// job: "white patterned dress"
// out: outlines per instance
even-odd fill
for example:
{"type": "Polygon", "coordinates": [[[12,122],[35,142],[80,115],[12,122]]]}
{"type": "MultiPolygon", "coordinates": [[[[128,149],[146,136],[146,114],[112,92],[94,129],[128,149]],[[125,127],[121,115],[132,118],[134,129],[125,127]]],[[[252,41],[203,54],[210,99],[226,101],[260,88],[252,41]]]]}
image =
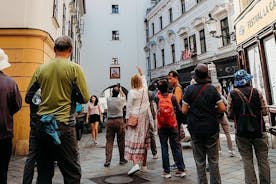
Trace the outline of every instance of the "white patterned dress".
{"type": "Polygon", "coordinates": [[[136,127],[135,128],[129,127],[127,127],[125,137],[125,158],[129,160],[135,160],[140,163],[143,159],[143,153],[144,155],[146,148],[147,150],[150,148],[149,127],[150,120],[149,113],[150,112],[148,94],[147,86],[145,77],[143,76],[142,75],[143,87],[144,88],[138,89],[131,89],[128,94],[127,100],[126,111],[126,117],[127,119],[129,115],[138,115],[138,123],[136,127]],[[140,106],[141,103],[141,108],[140,106]]]}

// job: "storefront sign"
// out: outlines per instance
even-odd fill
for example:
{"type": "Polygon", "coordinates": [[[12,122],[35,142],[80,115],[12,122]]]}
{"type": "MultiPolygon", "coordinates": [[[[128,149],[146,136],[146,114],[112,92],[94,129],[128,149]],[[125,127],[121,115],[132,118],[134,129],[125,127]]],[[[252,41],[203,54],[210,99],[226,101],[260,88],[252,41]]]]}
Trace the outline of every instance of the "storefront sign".
{"type": "Polygon", "coordinates": [[[240,20],[236,25],[236,36],[237,44],[239,44],[244,41],[246,40],[266,26],[270,24],[274,21],[275,21],[276,13],[276,0],[261,0],[243,17],[240,20]]]}

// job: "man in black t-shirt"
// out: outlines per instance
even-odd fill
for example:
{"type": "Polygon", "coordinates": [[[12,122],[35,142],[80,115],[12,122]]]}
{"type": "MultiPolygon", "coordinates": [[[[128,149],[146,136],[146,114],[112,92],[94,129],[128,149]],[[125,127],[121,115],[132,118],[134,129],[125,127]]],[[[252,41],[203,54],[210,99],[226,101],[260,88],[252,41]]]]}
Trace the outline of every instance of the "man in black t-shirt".
{"type": "Polygon", "coordinates": [[[219,169],[218,161],[219,157],[218,150],[219,126],[216,117],[218,112],[225,112],[225,106],[220,96],[215,87],[209,84],[210,80],[208,73],[208,69],[207,65],[203,64],[198,64],[195,69],[195,79],[197,83],[191,85],[186,88],[184,96],[184,100],[182,108],[182,112],[187,113],[187,119],[188,129],[191,135],[192,141],[192,145],[193,153],[197,168],[198,179],[198,183],[207,183],[206,170],[206,155],[208,158],[208,162],[210,165],[210,183],[221,183],[221,179],[219,169]]]}

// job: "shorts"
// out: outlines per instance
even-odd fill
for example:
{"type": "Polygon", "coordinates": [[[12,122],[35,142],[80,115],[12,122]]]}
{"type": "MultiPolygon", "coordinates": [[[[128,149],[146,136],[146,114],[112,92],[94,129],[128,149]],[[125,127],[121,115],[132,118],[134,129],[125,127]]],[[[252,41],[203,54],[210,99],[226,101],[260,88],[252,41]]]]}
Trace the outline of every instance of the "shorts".
{"type": "Polygon", "coordinates": [[[98,114],[91,114],[93,115],[89,115],[89,123],[101,122],[100,121],[100,115],[98,114]]]}

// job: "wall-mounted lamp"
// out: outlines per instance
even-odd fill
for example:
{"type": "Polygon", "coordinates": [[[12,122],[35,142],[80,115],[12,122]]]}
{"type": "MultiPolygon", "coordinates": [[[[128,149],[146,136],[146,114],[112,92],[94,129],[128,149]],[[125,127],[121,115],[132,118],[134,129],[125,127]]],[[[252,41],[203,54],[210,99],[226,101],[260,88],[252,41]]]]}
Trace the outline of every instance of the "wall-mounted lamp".
{"type": "Polygon", "coordinates": [[[217,35],[217,20],[212,17],[210,13],[209,14],[209,19],[205,22],[207,26],[208,31],[211,36],[215,38],[223,38],[232,39],[230,40],[234,41],[236,40],[236,36],[234,32],[229,33],[229,31],[226,33],[219,35],[217,35]]]}

